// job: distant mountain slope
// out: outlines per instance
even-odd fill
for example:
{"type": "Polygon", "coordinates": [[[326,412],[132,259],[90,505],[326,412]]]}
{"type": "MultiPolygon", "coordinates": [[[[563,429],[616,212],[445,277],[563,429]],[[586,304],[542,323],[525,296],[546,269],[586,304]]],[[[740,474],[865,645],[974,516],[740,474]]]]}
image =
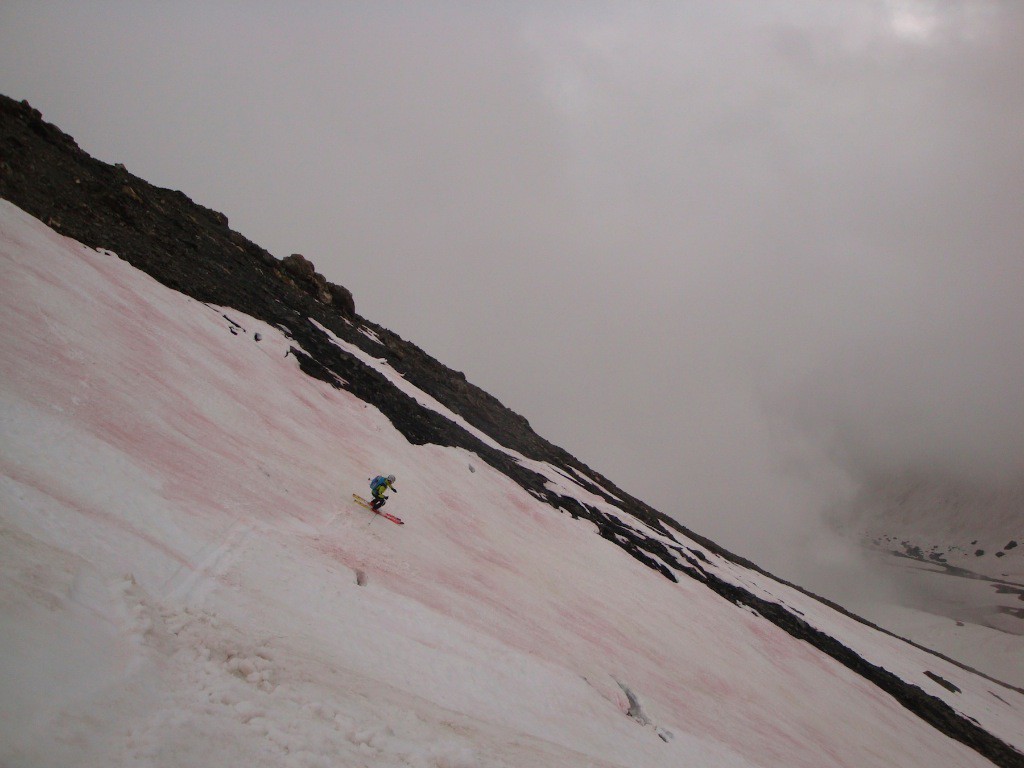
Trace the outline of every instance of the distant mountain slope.
{"type": "Polygon", "coordinates": [[[892,630],[1017,685],[1024,685],[1024,666],[1020,661],[1024,652],[1024,488],[1017,484],[970,484],[939,475],[919,473],[868,481],[837,520],[837,526],[846,537],[873,551],[874,568],[888,576],[895,588],[889,602],[864,601],[856,610],[892,630]]]}
{"type": "Polygon", "coordinates": [[[866,484],[858,497],[852,502],[844,523],[846,527],[880,548],[966,568],[992,577],[1024,575],[1024,486],[1012,485],[973,486],[940,477],[917,475],[881,479],[866,484]]]}
{"type": "MultiPolygon", "coordinates": [[[[642,605],[646,613],[657,614],[664,599],[675,605],[681,594],[705,606],[706,614],[690,612],[687,622],[699,622],[712,615],[724,624],[718,629],[738,638],[737,659],[745,655],[742,638],[758,646],[768,637],[779,655],[794,654],[813,667],[817,654],[804,658],[809,643],[848,670],[862,676],[905,707],[936,728],[1000,765],[1019,765],[1024,736],[1018,726],[1024,709],[1024,695],[1019,691],[971,673],[949,662],[887,636],[840,610],[817,601],[797,589],[776,580],[621,491],[613,483],[533,433],[525,420],[409,343],[355,314],[341,289],[322,291],[323,283],[290,268],[228,228],[226,218],[192,203],[181,193],[158,189],[120,169],[96,161],[80,150],[70,138],[46,123],[27,105],[1,99],[0,110],[0,194],[56,231],[92,247],[110,249],[163,284],[199,303],[191,314],[180,308],[167,311],[170,318],[181,312],[183,318],[171,323],[151,307],[167,299],[118,272],[125,289],[114,296],[133,311],[126,327],[117,327],[107,306],[96,307],[96,316],[116,325],[111,329],[127,346],[112,359],[142,379],[142,395],[149,386],[162,398],[172,397],[159,379],[147,380],[147,370],[133,370],[133,360],[159,361],[159,344],[174,345],[167,357],[170,372],[183,378],[175,382],[188,390],[188,367],[178,367],[181,360],[199,366],[203,358],[175,345],[175,333],[186,326],[207,340],[202,348],[212,354],[204,381],[217,381],[208,392],[220,405],[217,411],[203,414],[202,397],[188,407],[196,438],[232,441],[230,423],[250,438],[233,446],[236,456],[220,451],[210,457],[223,465],[224,473],[244,471],[246,453],[261,447],[252,457],[268,478],[278,470],[264,463],[275,449],[243,425],[247,413],[270,418],[263,407],[239,412],[226,395],[239,383],[232,383],[231,364],[238,365],[239,374],[265,378],[268,390],[279,381],[298,386],[280,360],[294,357],[302,371],[346,396],[330,400],[347,417],[344,428],[364,431],[362,438],[375,446],[350,453],[347,471],[370,458],[379,463],[407,452],[400,441],[376,436],[384,427],[376,421],[373,431],[354,414],[356,401],[375,407],[409,445],[455,449],[430,456],[443,465],[456,455],[464,466],[467,457],[479,457],[487,466],[487,503],[480,502],[494,531],[483,533],[473,528],[474,505],[462,497],[449,504],[465,513],[457,519],[448,519],[444,530],[436,531],[429,542],[455,561],[486,543],[486,558],[513,574],[515,584],[523,588],[525,604],[514,614],[518,622],[529,623],[530,601],[546,591],[559,592],[558,568],[550,572],[552,560],[567,559],[584,572],[570,580],[583,603],[614,597],[612,585],[606,583],[604,591],[588,592],[580,584],[603,582],[602,567],[611,568],[606,542],[666,578],[642,582],[643,599],[637,604],[627,600],[618,607],[618,622],[611,622],[588,604],[580,608],[578,631],[595,643],[610,642],[619,654],[638,644],[642,653],[659,654],[662,644],[686,656],[669,636],[647,636],[650,626],[642,619],[627,620],[630,606],[642,605]],[[257,332],[269,343],[265,347],[280,353],[273,363],[240,355],[209,336],[211,318],[233,335],[254,339],[257,332]],[[542,556],[532,564],[549,579],[542,589],[507,558],[530,554],[532,546],[542,556]],[[515,538],[521,525],[529,547],[503,552],[501,540],[515,538]],[[564,548],[547,551],[536,531],[548,528],[559,533],[553,540],[564,548]],[[589,568],[569,546],[591,553],[602,566],[589,568]],[[521,523],[507,527],[509,509],[525,516],[521,523]],[[595,530],[574,518],[592,521],[600,537],[580,538],[580,534],[595,530]],[[548,506],[550,519],[538,517],[541,502],[548,506]],[[149,324],[156,349],[144,342],[149,324]],[[460,525],[469,527],[466,536],[460,539],[460,525]],[[514,483],[506,489],[501,475],[514,483]]],[[[203,580],[211,572],[226,577],[231,568],[227,556],[238,554],[233,538],[244,539],[258,528],[271,526],[277,533],[261,545],[279,557],[288,526],[278,531],[264,499],[253,495],[248,502],[261,512],[250,519],[236,510],[222,519],[229,528],[219,543],[206,532],[195,536],[207,549],[192,550],[167,543],[177,525],[184,525],[176,510],[159,519],[167,529],[153,535],[145,530],[146,522],[128,516],[126,522],[149,548],[166,548],[165,556],[172,558],[187,550],[180,577],[170,578],[172,588],[160,597],[165,603],[192,594],[196,588],[215,589],[217,584],[203,580]]],[[[12,402],[23,402],[37,377],[62,376],[62,369],[48,370],[53,349],[40,349],[33,355],[27,336],[17,330],[27,317],[45,324],[47,314],[57,310],[38,306],[39,276],[32,277],[32,258],[23,258],[26,242],[36,242],[45,251],[46,236],[35,231],[19,212],[7,212],[5,222],[9,262],[4,267],[12,281],[21,280],[34,291],[35,305],[11,305],[6,330],[11,346],[5,365],[33,365],[33,372],[24,371],[23,387],[11,389],[12,402]]],[[[466,595],[473,582],[463,572],[455,582],[456,589],[408,593],[431,610],[443,612],[447,621],[460,620],[480,629],[469,617],[487,601],[488,590],[512,602],[518,590],[488,584],[489,570],[482,570],[475,575],[485,587],[480,594],[466,595]],[[450,607],[452,601],[460,606],[464,614],[450,607]]],[[[188,431],[167,432],[166,423],[150,423],[152,439],[167,441],[168,450],[151,455],[153,476],[164,482],[179,483],[197,468],[180,468],[174,461],[178,451],[191,455],[188,431]]],[[[595,682],[582,677],[606,699],[624,698],[624,712],[638,722],[656,723],[665,744],[672,738],[663,722],[645,713],[642,702],[627,681],[595,682]]],[[[324,455],[318,463],[302,461],[293,454],[277,455],[289,489],[307,483],[319,487],[315,481],[303,479],[324,472],[331,459],[324,455]]],[[[295,501],[267,487],[284,516],[296,518],[298,529],[323,535],[328,519],[307,508],[295,508],[295,501]]],[[[435,483],[427,509],[442,518],[445,507],[436,503],[450,493],[418,453],[410,462],[413,474],[435,483]]],[[[657,698],[677,731],[686,706],[685,695],[678,702],[671,697],[671,677],[657,698]]],[[[90,427],[107,443],[123,433],[115,409],[90,427]]],[[[428,552],[406,553],[422,572],[433,572],[434,584],[453,564],[430,562],[428,552]]],[[[216,507],[221,490],[213,486],[180,491],[196,502],[216,507]]],[[[119,373],[107,385],[104,394],[129,401],[136,396],[119,373]]],[[[315,451],[316,447],[282,423],[276,426],[291,436],[296,450],[315,451]]],[[[724,756],[718,764],[754,765],[747,736],[737,740],[746,761],[727,762],[724,756]]],[[[317,400],[302,401],[326,423],[334,424],[339,415],[330,415],[317,400]]],[[[535,630],[542,635],[564,606],[556,601],[535,630]]],[[[60,274],[45,278],[70,306],[73,294],[60,281],[60,274]]],[[[571,669],[580,674],[592,657],[578,649],[571,669]]],[[[274,403],[300,423],[304,416],[275,395],[274,403]]],[[[70,366],[79,347],[86,347],[83,338],[62,349],[70,366]]],[[[259,680],[259,662],[250,653],[245,674],[259,680]]],[[[24,484],[27,476],[11,464],[7,469],[14,484],[24,484]]],[[[323,443],[332,439],[316,422],[307,427],[323,443]]],[[[354,562],[346,544],[331,539],[346,563],[354,562]]],[[[14,412],[10,423],[29,434],[32,427],[14,412]]],[[[28,455],[28,442],[18,442],[14,449],[19,462],[28,455]]],[[[148,450],[149,446],[127,439],[121,449],[148,450]]],[[[154,610],[154,598],[138,597],[139,609],[154,610]]],[[[729,698],[738,708],[737,717],[749,717],[754,711],[729,698]]],[[[636,578],[636,571],[615,566],[614,571],[631,580],[636,578]]],[[[99,357],[116,354],[102,345],[90,349],[99,357]]],[[[58,388],[66,408],[74,399],[69,390],[58,388]]],[[[12,552],[30,552],[36,544],[12,545],[12,552]]],[[[69,254],[53,244],[52,259],[67,258],[69,254]]],[[[52,492],[51,479],[42,477],[33,482],[52,492]]],[[[96,271],[115,272],[91,255],[96,271]]],[[[307,504],[315,504],[316,494],[300,491],[307,504]]],[[[801,663],[794,672],[816,680],[801,663]]],[[[557,637],[566,643],[566,629],[557,623],[557,637]]],[[[260,586],[276,599],[285,598],[267,585],[260,586]]],[[[245,388],[246,397],[260,398],[260,392],[245,388]]],[[[56,470],[45,457],[39,456],[40,465],[56,470]]],[[[657,658],[671,667],[672,653],[657,658]]],[[[150,503],[160,497],[138,491],[150,503]]],[[[66,506],[76,508],[76,498],[67,497],[66,506]]],[[[711,700],[706,692],[697,697],[707,705],[711,700]]],[[[379,550],[375,555],[386,560],[388,552],[379,550]]],[[[475,640],[473,647],[482,648],[485,640],[475,640]]],[[[515,633],[514,625],[503,625],[507,632],[515,633]]],[[[288,570],[286,558],[277,567],[288,570]]],[[[310,583],[310,589],[322,589],[323,585],[310,583]]],[[[308,398],[311,393],[302,391],[297,397],[308,398]]],[[[526,645],[536,653],[532,638],[526,645]]],[[[847,764],[837,756],[833,764],[847,764]]],[[[502,615],[501,606],[490,606],[502,615]]],[[[400,562],[389,567],[401,570],[400,562]]],[[[130,482],[124,487],[135,493],[130,482]]],[[[274,616],[263,617],[273,624],[274,616]]],[[[809,714],[800,708],[801,718],[809,714]]],[[[815,741],[807,739],[805,749],[815,741]]],[[[73,422],[69,429],[80,430],[73,422]]]]}

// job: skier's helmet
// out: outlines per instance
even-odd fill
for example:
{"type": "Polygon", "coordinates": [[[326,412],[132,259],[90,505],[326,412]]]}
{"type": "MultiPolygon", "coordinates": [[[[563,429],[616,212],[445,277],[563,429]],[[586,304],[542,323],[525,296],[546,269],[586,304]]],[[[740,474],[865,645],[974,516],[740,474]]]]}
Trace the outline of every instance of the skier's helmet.
{"type": "Polygon", "coordinates": [[[387,480],[391,483],[397,482],[396,481],[396,479],[394,475],[388,475],[387,480]]]}

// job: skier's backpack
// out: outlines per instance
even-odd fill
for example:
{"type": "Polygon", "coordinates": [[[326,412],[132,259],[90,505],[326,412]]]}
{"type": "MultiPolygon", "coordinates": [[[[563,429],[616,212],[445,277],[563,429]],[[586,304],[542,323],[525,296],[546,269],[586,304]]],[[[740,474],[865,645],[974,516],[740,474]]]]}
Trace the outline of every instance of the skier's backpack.
{"type": "Polygon", "coordinates": [[[387,483],[387,478],[379,475],[372,479],[370,485],[372,492],[376,493],[379,488],[387,483]]]}

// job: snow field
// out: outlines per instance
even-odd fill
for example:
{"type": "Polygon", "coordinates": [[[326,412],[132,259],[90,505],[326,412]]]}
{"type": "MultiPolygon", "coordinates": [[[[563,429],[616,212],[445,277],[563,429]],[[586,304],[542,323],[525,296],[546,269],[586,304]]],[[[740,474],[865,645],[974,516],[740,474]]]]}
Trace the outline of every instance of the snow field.
{"type": "MultiPolygon", "coordinates": [[[[283,332],[233,311],[205,306],[163,287],[110,254],[83,249],[5,202],[0,203],[0,358],[3,362],[0,468],[0,764],[15,766],[363,765],[370,766],[884,766],[989,765],[978,754],[938,733],[873,686],[808,646],[691,580],[673,584],[594,533],[593,525],[556,513],[466,451],[410,444],[372,406],[299,372],[283,332]],[[375,517],[350,502],[373,474],[386,471],[399,476],[389,509],[408,521],[404,528],[375,517]]],[[[921,665],[890,639],[853,627],[800,594],[780,592],[792,604],[915,676],[921,665]]],[[[774,582],[736,569],[733,577],[775,590],[774,582]]],[[[551,469],[551,479],[572,490],[572,480],[551,469]]]]}

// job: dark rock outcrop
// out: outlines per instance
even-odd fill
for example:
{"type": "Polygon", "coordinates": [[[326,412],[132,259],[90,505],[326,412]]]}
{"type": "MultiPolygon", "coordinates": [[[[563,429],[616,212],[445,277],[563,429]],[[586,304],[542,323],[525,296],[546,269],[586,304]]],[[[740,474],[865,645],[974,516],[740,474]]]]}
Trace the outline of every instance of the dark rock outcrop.
{"type": "Polygon", "coordinates": [[[327,289],[331,297],[331,302],[344,317],[351,318],[355,318],[355,308],[353,295],[347,288],[333,283],[327,282],[327,289]]]}
{"type": "Polygon", "coordinates": [[[280,261],[288,279],[292,280],[295,285],[306,292],[318,301],[324,304],[333,305],[345,318],[354,318],[355,314],[354,302],[351,292],[340,286],[329,283],[323,275],[317,272],[313,264],[301,254],[293,254],[280,261]]]}

